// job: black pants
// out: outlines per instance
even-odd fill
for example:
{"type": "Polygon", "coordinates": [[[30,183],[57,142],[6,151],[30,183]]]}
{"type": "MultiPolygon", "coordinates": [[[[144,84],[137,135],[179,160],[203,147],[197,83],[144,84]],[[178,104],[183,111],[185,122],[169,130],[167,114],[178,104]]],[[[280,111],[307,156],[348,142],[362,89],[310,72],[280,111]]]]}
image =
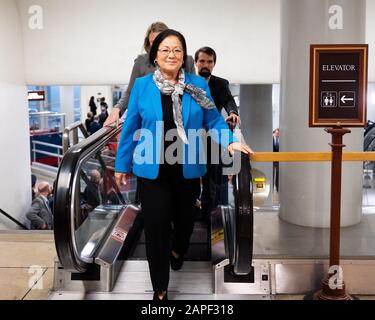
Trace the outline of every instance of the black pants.
{"type": "Polygon", "coordinates": [[[206,174],[202,178],[202,192],[201,196],[202,212],[205,217],[209,217],[210,214],[213,208],[217,207],[219,204],[226,205],[228,204],[228,185],[227,176],[223,176],[223,164],[221,158],[219,158],[219,163],[211,163],[211,145],[216,144],[209,136],[207,139],[207,170],[206,174]]]}
{"type": "Polygon", "coordinates": [[[197,193],[196,191],[199,186],[199,179],[183,179],[182,173],[175,175],[176,174],[163,175],[159,178],[153,180],[142,178],[138,178],[140,198],[144,220],[144,227],[146,243],[146,253],[149,265],[151,279],[154,291],[164,291],[168,290],[169,276],[170,255],[171,249],[180,255],[184,255],[188,250],[190,238],[194,227],[194,209],[197,193]],[[173,228],[172,247],[170,242],[173,228]]]}
{"type": "Polygon", "coordinates": [[[279,162],[274,162],[273,165],[273,181],[274,187],[277,193],[279,189],[279,162]]]}

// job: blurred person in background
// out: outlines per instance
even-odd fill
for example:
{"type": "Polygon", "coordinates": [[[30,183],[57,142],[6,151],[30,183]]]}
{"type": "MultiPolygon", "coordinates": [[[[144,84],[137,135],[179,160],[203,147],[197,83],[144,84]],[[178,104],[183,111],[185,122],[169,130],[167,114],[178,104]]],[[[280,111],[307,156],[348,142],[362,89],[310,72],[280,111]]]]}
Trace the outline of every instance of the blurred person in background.
{"type": "Polygon", "coordinates": [[[90,130],[90,126],[94,119],[94,114],[92,112],[88,112],[87,115],[87,117],[85,121],[85,126],[88,133],[90,130]]]}
{"type": "Polygon", "coordinates": [[[95,101],[95,97],[93,96],[92,95],[89,102],[90,112],[92,112],[93,116],[95,116],[97,112],[96,113],[97,107],[95,101]]]}
{"type": "Polygon", "coordinates": [[[48,182],[43,181],[38,183],[36,187],[37,189],[37,193],[28,212],[26,213],[26,217],[30,220],[31,224],[31,229],[36,230],[51,230],[53,225],[53,218],[52,211],[49,204],[49,196],[51,195],[52,189],[48,182]]]}
{"type": "MultiPolygon", "coordinates": [[[[208,84],[210,91],[216,107],[221,114],[223,108],[228,115],[224,121],[232,124],[233,126],[240,125],[240,119],[237,106],[229,88],[229,84],[228,80],[216,76],[212,74],[217,60],[216,52],[210,47],[205,46],[197,50],[195,54],[195,62],[198,74],[204,78],[208,84]]],[[[220,204],[224,205],[228,205],[228,184],[227,177],[222,175],[223,167],[221,159],[219,159],[219,163],[212,163],[210,151],[207,154],[207,172],[202,178],[201,209],[201,214],[199,218],[207,221],[212,210],[220,204]]],[[[211,145],[216,143],[208,136],[207,143],[207,150],[211,150],[211,145]]]]}

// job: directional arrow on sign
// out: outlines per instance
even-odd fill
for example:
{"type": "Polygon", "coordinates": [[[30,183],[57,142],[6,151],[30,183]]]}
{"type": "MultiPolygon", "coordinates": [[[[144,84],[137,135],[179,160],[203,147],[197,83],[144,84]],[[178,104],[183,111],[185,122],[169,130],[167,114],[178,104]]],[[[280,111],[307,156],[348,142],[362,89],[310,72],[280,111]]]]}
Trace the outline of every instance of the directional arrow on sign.
{"type": "Polygon", "coordinates": [[[354,101],[354,99],[352,98],[346,98],[346,95],[343,95],[341,98],[342,103],[345,104],[347,100],[348,101],[354,101]]]}
{"type": "Polygon", "coordinates": [[[339,107],[355,107],[355,91],[340,91],[339,94],[339,107]]]}

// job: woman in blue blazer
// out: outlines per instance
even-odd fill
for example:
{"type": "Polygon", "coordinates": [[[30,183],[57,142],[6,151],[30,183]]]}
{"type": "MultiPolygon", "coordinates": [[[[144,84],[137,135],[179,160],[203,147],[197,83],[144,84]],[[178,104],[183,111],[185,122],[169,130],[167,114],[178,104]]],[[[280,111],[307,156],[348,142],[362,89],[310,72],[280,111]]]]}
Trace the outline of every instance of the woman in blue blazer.
{"type": "Polygon", "coordinates": [[[184,63],[186,59],[186,43],[183,35],[174,30],[168,29],[158,35],[154,41],[150,51],[150,62],[156,65],[156,72],[137,79],[131,92],[126,119],[123,126],[115,164],[116,178],[118,184],[125,183],[130,174],[134,173],[138,178],[146,241],[146,251],[154,293],[154,300],[166,300],[169,280],[169,263],[174,271],[182,267],[184,255],[187,251],[194,224],[194,216],[193,212],[199,186],[199,179],[206,171],[202,138],[202,129],[210,130],[214,139],[229,150],[232,155],[235,150],[247,153],[253,153],[249,147],[238,142],[217,110],[209,93],[208,85],[204,79],[184,72],[184,63]],[[170,241],[172,228],[173,232],[172,245],[170,241]]]}

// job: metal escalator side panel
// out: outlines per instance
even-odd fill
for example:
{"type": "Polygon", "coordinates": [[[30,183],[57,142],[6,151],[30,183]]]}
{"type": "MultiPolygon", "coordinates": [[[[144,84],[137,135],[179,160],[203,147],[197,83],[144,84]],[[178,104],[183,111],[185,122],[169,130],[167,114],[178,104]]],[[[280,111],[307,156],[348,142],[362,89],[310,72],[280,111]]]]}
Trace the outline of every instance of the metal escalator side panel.
{"type": "Polygon", "coordinates": [[[225,225],[226,214],[227,206],[218,206],[211,211],[210,220],[211,225],[210,229],[211,233],[211,261],[213,265],[215,265],[228,258],[227,235],[225,231],[226,230],[225,225]]]}
{"type": "Polygon", "coordinates": [[[215,265],[225,260],[225,259],[229,259],[229,263],[233,265],[235,260],[236,240],[236,223],[235,210],[232,206],[228,206],[220,205],[211,212],[211,259],[213,264],[215,265]]]}
{"type": "Polygon", "coordinates": [[[251,169],[248,155],[241,153],[241,170],[234,180],[235,204],[235,235],[234,268],[234,273],[238,275],[245,275],[251,272],[253,245],[253,216],[252,183],[251,175],[250,171],[251,169]]]}
{"type": "MultiPolygon", "coordinates": [[[[81,243],[83,253],[77,250],[77,229],[83,226],[78,215],[82,213],[80,206],[80,198],[81,192],[80,187],[80,183],[85,182],[82,178],[82,163],[90,156],[94,158],[99,149],[103,147],[108,142],[121,131],[121,127],[115,128],[106,127],[101,129],[93,135],[82,141],[68,150],[62,160],[58,172],[55,185],[54,202],[54,230],[56,251],[60,262],[66,270],[74,272],[85,272],[93,260],[92,254],[100,245],[98,237],[101,237],[105,235],[113,221],[106,221],[105,230],[94,230],[89,234],[88,241],[92,243],[81,243]],[[88,248],[94,242],[95,248],[88,248]]],[[[99,215],[96,209],[92,216],[99,215]]],[[[107,215],[117,216],[111,212],[107,215]]]]}
{"type": "Polygon", "coordinates": [[[134,240],[128,238],[131,237],[131,232],[138,234],[139,230],[132,230],[132,228],[136,226],[135,221],[139,216],[140,212],[140,208],[136,206],[132,205],[127,205],[122,211],[119,218],[113,228],[106,240],[95,260],[96,263],[103,266],[113,265],[118,258],[122,249],[124,245],[132,246],[131,240],[134,240]]]}

